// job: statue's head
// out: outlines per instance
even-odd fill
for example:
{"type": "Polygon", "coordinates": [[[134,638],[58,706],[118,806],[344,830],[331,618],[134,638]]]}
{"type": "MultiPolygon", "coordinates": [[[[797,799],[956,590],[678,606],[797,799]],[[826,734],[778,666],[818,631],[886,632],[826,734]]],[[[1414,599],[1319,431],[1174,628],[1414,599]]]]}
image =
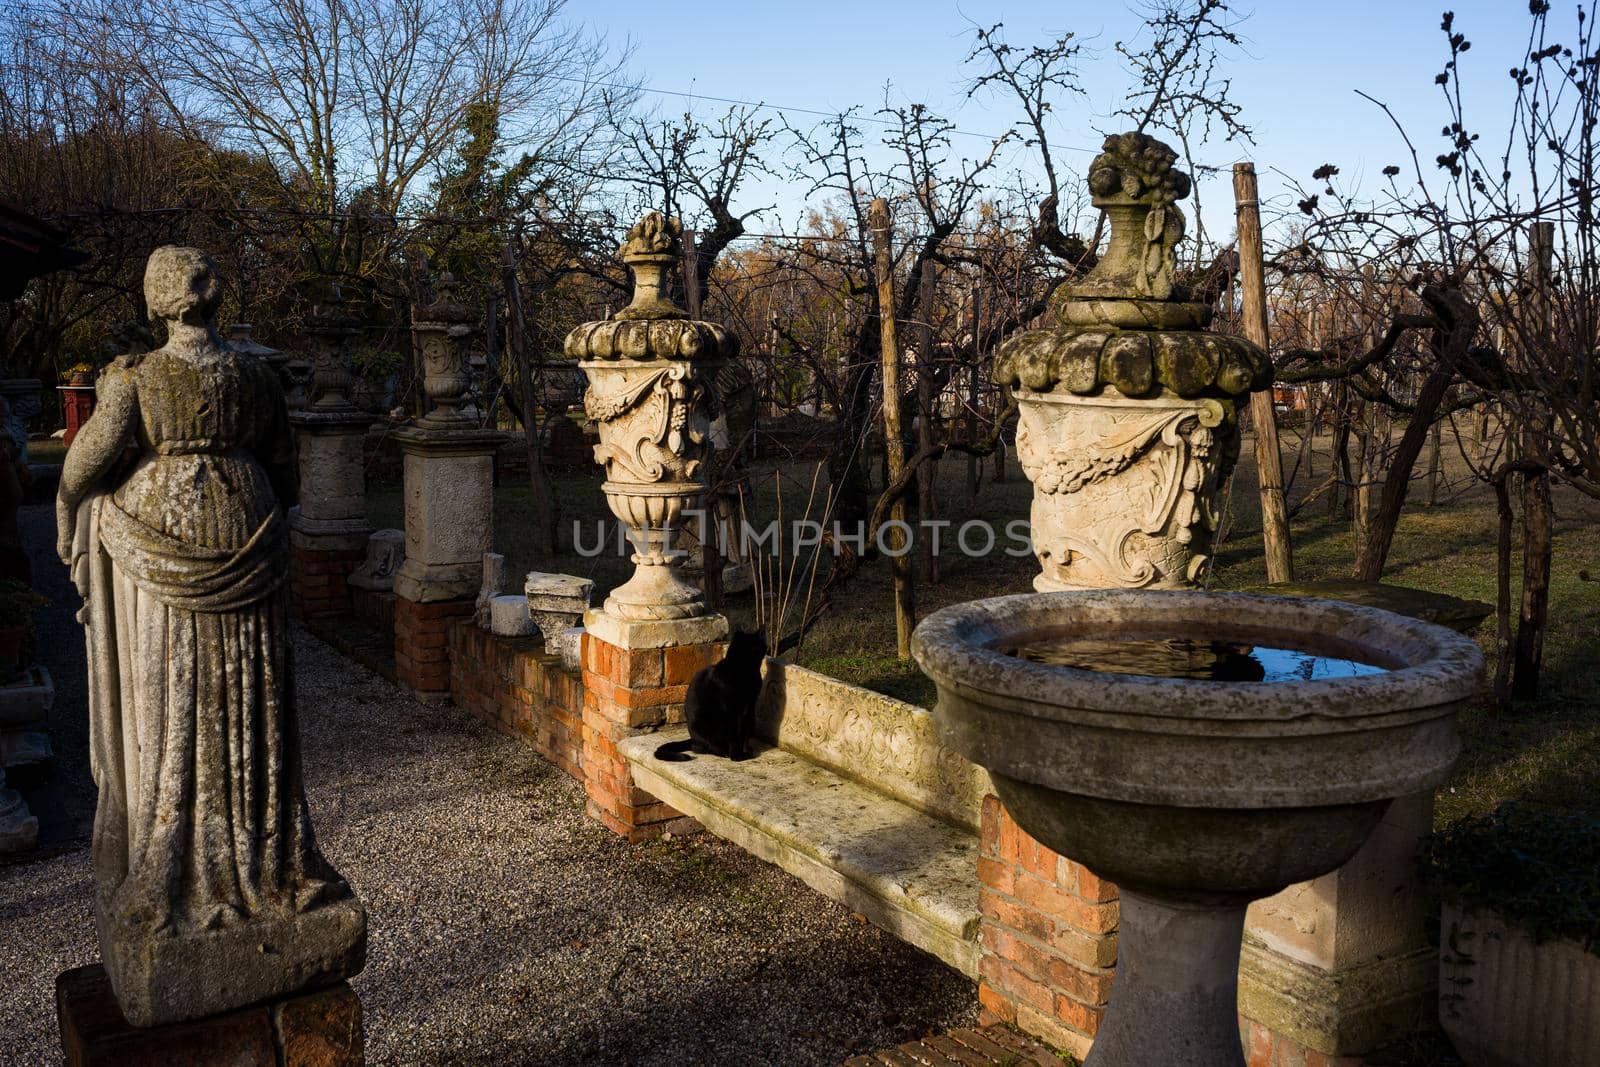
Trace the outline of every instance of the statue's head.
{"type": "Polygon", "coordinates": [[[179,246],[164,246],[155,250],[148,260],[144,283],[146,304],[151,314],[164,320],[174,320],[197,324],[211,320],[220,304],[222,288],[220,275],[211,259],[199,249],[179,246]]]}

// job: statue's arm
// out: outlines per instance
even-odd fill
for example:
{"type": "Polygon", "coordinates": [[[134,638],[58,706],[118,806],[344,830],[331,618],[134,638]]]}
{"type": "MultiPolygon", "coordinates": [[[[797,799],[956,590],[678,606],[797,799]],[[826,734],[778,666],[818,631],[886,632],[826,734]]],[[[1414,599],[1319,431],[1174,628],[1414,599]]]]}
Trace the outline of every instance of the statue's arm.
{"type": "Polygon", "coordinates": [[[58,553],[64,562],[70,563],[78,504],[116,464],[133,438],[137,416],[137,392],[132,369],[114,364],[102,374],[97,387],[97,404],[94,412],[80,429],[64,460],[57,498],[58,553]]]}

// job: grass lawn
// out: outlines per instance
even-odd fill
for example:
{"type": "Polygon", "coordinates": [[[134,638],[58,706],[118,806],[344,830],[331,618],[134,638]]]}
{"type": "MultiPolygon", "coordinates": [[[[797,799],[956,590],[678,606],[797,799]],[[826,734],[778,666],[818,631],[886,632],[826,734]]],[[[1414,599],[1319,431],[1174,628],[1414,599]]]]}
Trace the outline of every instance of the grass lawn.
{"type": "MultiPolygon", "coordinates": [[[[1476,706],[1461,719],[1466,750],[1452,780],[1440,793],[1437,820],[1442,825],[1510,798],[1600,814],[1600,673],[1595,636],[1600,627],[1600,582],[1580,579],[1583,570],[1600,578],[1600,503],[1558,488],[1550,628],[1541,697],[1504,715],[1476,706]]],[[[1493,603],[1495,579],[1495,512],[1492,492],[1471,479],[1459,450],[1446,440],[1444,490],[1436,507],[1423,506],[1424,484],[1419,478],[1398,530],[1384,580],[1493,603]]],[[[932,704],[933,688],[914,665],[896,660],[890,567],[882,560],[865,564],[792,659],[804,666],[916,703],[932,704]]],[[[538,561],[530,550],[530,490],[511,479],[497,490],[495,546],[508,557],[509,575],[540,568],[595,578],[597,600],[631,573],[631,563],[613,552],[586,559],[571,550],[572,524],[579,521],[585,543],[595,539],[595,520],[608,518],[597,470],[555,474],[563,550],[554,560],[538,561]]],[[[983,596],[1028,591],[1038,567],[1031,556],[1015,557],[1000,551],[973,559],[948,545],[940,555],[940,581],[917,583],[917,614],[983,596]]],[[[1218,546],[1211,588],[1240,588],[1265,581],[1254,466],[1248,440],[1227,502],[1226,539],[1218,546]]],[[[1032,489],[1013,461],[1005,484],[985,478],[976,497],[968,498],[964,456],[939,464],[939,517],[952,521],[947,540],[964,520],[983,517],[996,525],[1027,516],[1032,489]]],[[[1349,522],[1330,519],[1324,500],[1307,505],[1294,522],[1296,578],[1302,580],[1347,577],[1354,557],[1349,522]]],[[[817,461],[752,464],[756,515],[775,516],[781,480],[785,522],[801,517],[817,461]]],[[[380,527],[401,525],[401,486],[380,482],[369,489],[369,514],[380,527]]],[[[1314,477],[1301,473],[1290,487],[1291,505],[1321,481],[1328,467],[1327,436],[1313,449],[1314,477]]],[[[754,618],[753,596],[732,597],[725,610],[738,622],[754,618]]],[[[1478,637],[1493,656],[1492,619],[1478,637]]],[[[1286,464],[1298,442],[1285,441],[1286,464]]],[[[819,516],[824,485],[811,511],[819,516]]]]}

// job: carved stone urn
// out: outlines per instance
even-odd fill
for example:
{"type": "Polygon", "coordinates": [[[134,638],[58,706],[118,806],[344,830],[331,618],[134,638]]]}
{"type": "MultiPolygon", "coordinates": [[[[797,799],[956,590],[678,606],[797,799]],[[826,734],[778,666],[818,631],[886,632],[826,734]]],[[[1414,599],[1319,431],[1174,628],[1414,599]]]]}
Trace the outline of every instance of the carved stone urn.
{"type": "Polygon", "coordinates": [[[1031,514],[1033,545],[1042,569],[1033,584],[1041,592],[1081,588],[1182,588],[1192,585],[1209,564],[1217,493],[1238,455],[1237,403],[1270,382],[1270,363],[1261,349],[1241,338],[1204,332],[1213,314],[1210,304],[1194,302],[1173,280],[1175,247],[1184,234],[1184,216],[1176,203],[1190,193],[1190,177],[1175,168],[1176,155],[1169,147],[1140,133],[1109,136],[1087,179],[1094,202],[1108,217],[1111,233],[1105,255],[1083,279],[1056,292],[1047,311],[1047,326],[1017,334],[1000,349],[994,374],[1018,399],[1017,459],[1035,488],[1031,514]]]}
{"type": "Polygon", "coordinates": [[[1118,958],[1109,1004],[1084,1067],[1185,1064],[1243,1067],[1236,994],[1246,905],[1343,865],[1366,842],[1394,800],[1438,786],[1460,752],[1454,715],[1479,689],[1483,658],[1474,642],[1446,628],[1370,608],[1307,598],[1173,591],[1096,590],[1002,596],[942,609],[923,620],[913,635],[913,655],[939,690],[934,720],[943,742],[988,770],[999,798],[1026,834],[1120,886],[1118,958]],[[1345,662],[1321,677],[1315,660],[1292,658],[1291,668],[1259,681],[1218,680],[1191,670],[1210,642],[1272,660],[1276,648],[1345,662]],[[1079,660],[1060,654],[1074,645],[1095,650],[1079,660]]]}
{"type": "Polygon", "coordinates": [[[611,319],[581,324],[567,335],[564,350],[587,374],[586,413],[598,426],[600,440],[593,455],[607,472],[603,490],[612,513],[627,527],[634,548],[635,574],[607,598],[603,611],[620,620],[647,621],[694,618],[706,612],[702,593],[678,574],[684,553],[673,546],[684,510],[704,497],[711,442],[709,429],[716,400],[712,384],[716,372],[737,354],[737,338],[718,325],[691,319],[670,298],[670,275],[682,262],[681,227],[678,221],[652,212],[630,230],[619,254],[633,270],[635,286],[632,302],[611,319]]]}
{"type": "Polygon", "coordinates": [[[359,317],[346,310],[343,292],[337,284],[330,284],[323,299],[316,304],[312,313],[305,320],[304,332],[308,337],[311,349],[312,371],[307,408],[312,411],[331,412],[351,411],[355,407],[351,395],[353,380],[350,346],[353,340],[362,331],[359,317]]]}
{"type": "Polygon", "coordinates": [[[434,302],[415,309],[413,313],[413,332],[419,343],[423,365],[423,389],[430,403],[430,411],[417,421],[420,426],[443,429],[452,429],[476,424],[475,418],[463,410],[463,401],[471,384],[468,374],[468,343],[474,331],[472,311],[455,299],[459,284],[451,273],[446,272],[435,281],[436,298],[434,302]]]}

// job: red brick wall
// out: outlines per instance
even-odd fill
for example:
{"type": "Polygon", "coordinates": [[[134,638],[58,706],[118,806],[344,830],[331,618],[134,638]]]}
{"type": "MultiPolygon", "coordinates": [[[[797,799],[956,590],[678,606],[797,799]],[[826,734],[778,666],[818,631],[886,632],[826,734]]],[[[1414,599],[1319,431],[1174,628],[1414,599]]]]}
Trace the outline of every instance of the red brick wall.
{"type": "Polygon", "coordinates": [[[584,779],[581,765],[583,688],[580,673],[566,669],[559,656],[544,653],[542,638],[497,636],[479,628],[471,617],[452,620],[449,630],[450,687],[453,702],[503,732],[528,742],[545,758],[579,781],[584,779]]]}
{"type": "Polygon", "coordinates": [[[394,605],[395,662],[396,680],[426,699],[448,699],[451,688],[449,649],[449,627],[455,619],[473,615],[475,604],[472,598],[420,603],[397,596],[394,605]]]}
{"type": "Polygon", "coordinates": [[[1367,1061],[1362,1057],[1331,1056],[1306,1047],[1286,1036],[1276,1034],[1259,1023],[1240,1017],[1241,1035],[1248,1067],[1365,1067],[1367,1061]]]}
{"type": "Polygon", "coordinates": [[[288,580],[291,613],[297,618],[308,620],[349,617],[352,612],[350,589],[347,578],[365,559],[365,549],[328,551],[312,549],[291,544],[288,580]]]}
{"type": "Polygon", "coordinates": [[[981,925],[979,994],[984,1022],[1005,1021],[1081,1057],[1085,1055],[1110,997],[1119,910],[1117,889],[1074,862],[1042,846],[1017,827],[996,797],[988,796],[983,804],[979,861],[981,925]]]}
{"type": "Polygon", "coordinates": [[[634,784],[627,764],[615,745],[622,739],[682,721],[682,706],[689,679],[701,668],[721,658],[722,644],[708,644],[662,649],[621,649],[586,633],[582,639],[583,687],[582,762],[590,816],[633,842],[651,838],[665,830],[688,829],[694,822],[634,784]]]}

